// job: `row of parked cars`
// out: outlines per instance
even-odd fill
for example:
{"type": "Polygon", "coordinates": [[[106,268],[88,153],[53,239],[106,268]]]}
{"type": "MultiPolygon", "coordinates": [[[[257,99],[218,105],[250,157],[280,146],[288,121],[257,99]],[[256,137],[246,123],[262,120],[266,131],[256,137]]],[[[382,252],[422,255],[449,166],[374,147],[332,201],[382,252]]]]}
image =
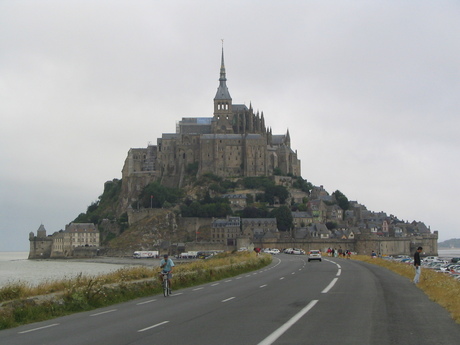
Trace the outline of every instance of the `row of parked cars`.
{"type": "Polygon", "coordinates": [[[288,248],[283,250],[283,253],[287,254],[304,255],[307,253],[304,250],[296,248],[288,248]]]}
{"type": "MultiPolygon", "coordinates": [[[[308,262],[315,260],[322,261],[322,255],[320,250],[310,250],[308,254],[308,262]]],[[[304,250],[296,248],[288,248],[283,250],[283,253],[287,254],[302,255],[306,255],[306,253],[304,250]]],[[[271,254],[276,255],[280,253],[280,250],[275,248],[266,248],[262,250],[262,252],[271,254]]]]}
{"type": "MultiPolygon", "coordinates": [[[[434,270],[438,272],[443,273],[450,274],[454,279],[460,280],[460,258],[453,258],[449,261],[435,256],[429,256],[422,259],[422,267],[434,270]]],[[[389,259],[398,261],[404,263],[409,264],[413,264],[413,258],[406,256],[398,256],[396,257],[386,257],[389,259]]]]}

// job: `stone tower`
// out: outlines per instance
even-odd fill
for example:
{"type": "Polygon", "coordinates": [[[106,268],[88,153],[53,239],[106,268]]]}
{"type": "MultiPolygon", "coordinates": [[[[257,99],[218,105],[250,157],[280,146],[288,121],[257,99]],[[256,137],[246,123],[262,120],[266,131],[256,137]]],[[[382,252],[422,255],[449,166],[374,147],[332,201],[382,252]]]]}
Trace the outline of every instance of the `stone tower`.
{"type": "Polygon", "coordinates": [[[219,85],[216,94],[214,98],[214,110],[212,124],[213,129],[213,133],[230,134],[234,133],[233,129],[234,121],[234,117],[232,109],[232,99],[229,92],[226,82],[227,81],[224,60],[224,52],[222,47],[221,65],[220,72],[219,85]]]}

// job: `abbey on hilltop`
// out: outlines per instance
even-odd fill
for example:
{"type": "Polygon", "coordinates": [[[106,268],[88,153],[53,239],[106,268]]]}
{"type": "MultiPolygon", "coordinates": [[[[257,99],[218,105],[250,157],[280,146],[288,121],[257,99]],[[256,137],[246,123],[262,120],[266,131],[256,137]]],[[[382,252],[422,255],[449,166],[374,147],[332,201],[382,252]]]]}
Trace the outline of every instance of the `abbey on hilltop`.
{"type": "Polygon", "coordinates": [[[223,177],[270,176],[277,171],[283,174],[301,175],[300,161],[297,157],[297,152],[292,150],[289,131],[281,135],[273,135],[271,128],[266,127],[263,111],[255,113],[251,105],[233,104],[226,82],[226,74],[224,62],[224,53],[222,47],[222,52],[219,85],[214,100],[214,110],[213,117],[204,117],[184,118],[177,124],[176,133],[164,133],[161,138],[157,138],[157,145],[150,145],[146,148],[133,148],[129,150],[122,173],[123,180],[128,177],[147,177],[145,182],[154,180],[158,180],[167,185],[181,186],[184,174],[189,173],[200,175],[210,173],[223,177]]]}

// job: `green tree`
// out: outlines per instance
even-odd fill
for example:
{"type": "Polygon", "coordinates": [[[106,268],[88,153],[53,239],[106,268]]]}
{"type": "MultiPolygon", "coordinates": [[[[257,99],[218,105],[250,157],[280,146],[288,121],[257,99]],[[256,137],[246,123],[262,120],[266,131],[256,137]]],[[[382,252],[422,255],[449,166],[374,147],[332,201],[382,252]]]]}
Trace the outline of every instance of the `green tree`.
{"type": "Polygon", "coordinates": [[[270,214],[277,219],[278,230],[283,231],[289,231],[293,226],[293,219],[292,214],[290,208],[284,205],[274,209],[270,214]]]}
{"type": "Polygon", "coordinates": [[[171,188],[164,186],[157,182],[153,182],[148,185],[144,188],[140,194],[139,198],[141,206],[145,208],[151,208],[149,207],[157,208],[161,208],[166,200],[168,202],[171,204],[178,202],[182,195],[181,189],[175,188],[171,188]]]}
{"type": "Polygon", "coordinates": [[[334,196],[337,201],[337,203],[344,211],[349,209],[349,201],[347,197],[341,192],[338,190],[337,190],[331,194],[334,196]]]}

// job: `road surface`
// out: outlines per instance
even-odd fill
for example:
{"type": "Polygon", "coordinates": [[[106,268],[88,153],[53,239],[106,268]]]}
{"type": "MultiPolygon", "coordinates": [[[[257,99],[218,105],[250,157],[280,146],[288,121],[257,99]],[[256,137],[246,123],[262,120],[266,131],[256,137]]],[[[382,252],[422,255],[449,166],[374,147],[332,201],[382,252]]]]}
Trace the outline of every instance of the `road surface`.
{"type": "Polygon", "coordinates": [[[426,295],[408,280],[381,267],[352,260],[324,257],[322,262],[314,261],[307,263],[307,256],[281,254],[274,257],[272,264],[261,270],[219,281],[176,291],[169,298],[158,295],[104,308],[19,327],[0,332],[0,345],[50,344],[55,345],[145,345],[150,344],[203,345],[234,344],[249,345],[314,344],[367,345],[390,344],[419,345],[460,344],[460,325],[454,323],[446,310],[428,299],[426,295]]]}

